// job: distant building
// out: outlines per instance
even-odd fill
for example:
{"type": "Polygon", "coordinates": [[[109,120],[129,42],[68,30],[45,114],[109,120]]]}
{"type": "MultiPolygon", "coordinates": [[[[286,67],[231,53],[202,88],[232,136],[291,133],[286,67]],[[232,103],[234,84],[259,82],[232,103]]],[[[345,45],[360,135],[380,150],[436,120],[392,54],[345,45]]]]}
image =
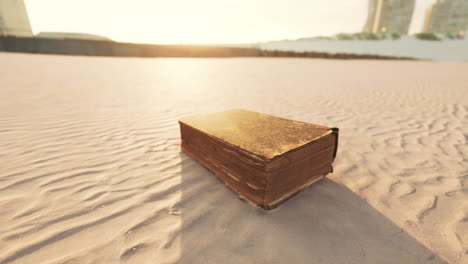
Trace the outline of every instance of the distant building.
{"type": "Polygon", "coordinates": [[[362,32],[373,33],[383,33],[387,32],[403,34],[407,34],[409,29],[415,5],[415,0],[369,0],[368,13],[368,18],[362,32]]]}
{"type": "Polygon", "coordinates": [[[454,33],[458,34],[463,35],[468,31],[468,0],[436,0],[432,7],[428,9],[426,17],[423,32],[443,33],[454,33]]]}
{"type": "Polygon", "coordinates": [[[9,36],[31,37],[33,35],[30,23],[28,17],[24,2],[23,0],[0,0],[0,36],[9,36]]]}
{"type": "Polygon", "coordinates": [[[40,33],[36,35],[36,37],[43,38],[67,39],[77,39],[96,40],[107,40],[107,41],[112,40],[106,37],[92,34],[84,33],[61,32],[60,32],[40,32],[40,33]]]}

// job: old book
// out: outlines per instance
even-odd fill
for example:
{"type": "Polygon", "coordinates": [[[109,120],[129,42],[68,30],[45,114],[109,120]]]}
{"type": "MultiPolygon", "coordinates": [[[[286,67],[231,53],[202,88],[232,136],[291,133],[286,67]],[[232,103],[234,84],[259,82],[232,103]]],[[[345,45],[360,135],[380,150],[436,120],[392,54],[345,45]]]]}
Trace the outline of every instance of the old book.
{"type": "Polygon", "coordinates": [[[295,121],[246,110],[236,109],[218,113],[192,116],[179,120],[182,141],[181,145],[182,151],[205,166],[242,197],[252,203],[265,209],[271,209],[325,176],[332,171],[332,163],[336,155],[338,140],[338,129],[295,121]]]}

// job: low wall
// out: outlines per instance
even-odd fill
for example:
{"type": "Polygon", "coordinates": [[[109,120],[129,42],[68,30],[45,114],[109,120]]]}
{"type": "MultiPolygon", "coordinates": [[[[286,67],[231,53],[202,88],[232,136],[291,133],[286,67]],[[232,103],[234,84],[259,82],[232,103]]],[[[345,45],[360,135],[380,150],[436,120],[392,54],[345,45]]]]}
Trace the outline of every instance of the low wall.
{"type": "Polygon", "coordinates": [[[300,52],[288,51],[264,50],[257,48],[226,47],[214,46],[188,45],[160,45],[140,44],[95,40],[69,39],[30,38],[14,37],[9,36],[7,37],[0,37],[0,51],[48,54],[96,56],[140,57],[295,57],[318,58],[351,59],[410,59],[405,58],[386,56],[338,53],[334,54],[322,52],[300,52]]]}

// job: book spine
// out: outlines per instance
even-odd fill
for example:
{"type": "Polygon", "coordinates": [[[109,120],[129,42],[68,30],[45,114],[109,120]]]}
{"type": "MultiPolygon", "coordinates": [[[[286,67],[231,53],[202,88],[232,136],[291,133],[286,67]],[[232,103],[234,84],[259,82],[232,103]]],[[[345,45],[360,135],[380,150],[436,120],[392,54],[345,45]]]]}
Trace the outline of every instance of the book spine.
{"type": "Polygon", "coordinates": [[[336,158],[338,147],[339,130],[339,128],[335,127],[333,128],[331,128],[332,133],[336,136],[335,141],[335,148],[333,156],[333,158],[336,158]]]}

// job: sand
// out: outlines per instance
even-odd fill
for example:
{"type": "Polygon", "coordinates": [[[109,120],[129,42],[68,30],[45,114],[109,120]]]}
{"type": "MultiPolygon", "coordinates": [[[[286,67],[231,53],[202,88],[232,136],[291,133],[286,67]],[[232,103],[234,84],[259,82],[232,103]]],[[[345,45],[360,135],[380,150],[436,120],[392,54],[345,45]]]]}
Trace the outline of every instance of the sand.
{"type": "Polygon", "coordinates": [[[468,63],[246,58],[230,59],[139,59],[74,57],[0,53],[0,263],[335,263],[468,263],[468,63]],[[271,212],[258,209],[241,200],[205,168],[180,152],[180,139],[177,120],[186,115],[225,110],[232,108],[243,108],[313,123],[340,128],[340,145],[333,174],[271,212]]]}

